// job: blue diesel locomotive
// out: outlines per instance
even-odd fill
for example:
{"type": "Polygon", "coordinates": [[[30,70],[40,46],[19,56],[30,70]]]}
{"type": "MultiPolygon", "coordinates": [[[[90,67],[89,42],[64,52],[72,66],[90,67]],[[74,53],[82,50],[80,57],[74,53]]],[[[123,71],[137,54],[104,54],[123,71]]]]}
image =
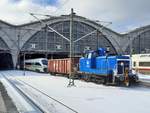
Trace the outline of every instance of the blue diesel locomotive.
{"type": "Polygon", "coordinates": [[[85,57],[80,58],[79,65],[79,71],[81,75],[80,78],[84,79],[88,81],[101,82],[102,80],[104,84],[118,84],[123,83],[127,86],[129,86],[131,82],[137,82],[138,78],[139,77],[135,74],[133,74],[130,65],[130,58],[127,56],[112,56],[108,55],[106,49],[104,48],[100,48],[96,51],[89,51],[83,56],[85,57]]]}

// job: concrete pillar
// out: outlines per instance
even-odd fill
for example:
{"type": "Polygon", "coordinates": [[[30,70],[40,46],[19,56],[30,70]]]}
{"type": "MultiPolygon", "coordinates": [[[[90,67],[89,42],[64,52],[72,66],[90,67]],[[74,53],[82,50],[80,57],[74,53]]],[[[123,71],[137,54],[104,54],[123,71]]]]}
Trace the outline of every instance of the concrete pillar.
{"type": "Polygon", "coordinates": [[[16,50],[12,50],[11,52],[13,63],[14,70],[16,68],[18,56],[18,51],[16,50]]]}

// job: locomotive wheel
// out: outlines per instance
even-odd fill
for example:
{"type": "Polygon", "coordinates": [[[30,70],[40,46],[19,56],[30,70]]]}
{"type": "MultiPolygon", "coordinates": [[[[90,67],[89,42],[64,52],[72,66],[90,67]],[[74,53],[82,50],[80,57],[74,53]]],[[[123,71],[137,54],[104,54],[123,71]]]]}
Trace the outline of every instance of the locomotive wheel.
{"type": "Polygon", "coordinates": [[[86,81],[89,82],[90,82],[90,76],[86,75],[86,81]]]}
{"type": "Polygon", "coordinates": [[[105,77],[104,79],[104,83],[102,84],[106,85],[107,85],[107,84],[109,81],[109,77],[105,77]]]}
{"type": "Polygon", "coordinates": [[[115,83],[117,86],[121,86],[119,85],[121,84],[119,79],[117,78],[115,78],[115,83]]]}

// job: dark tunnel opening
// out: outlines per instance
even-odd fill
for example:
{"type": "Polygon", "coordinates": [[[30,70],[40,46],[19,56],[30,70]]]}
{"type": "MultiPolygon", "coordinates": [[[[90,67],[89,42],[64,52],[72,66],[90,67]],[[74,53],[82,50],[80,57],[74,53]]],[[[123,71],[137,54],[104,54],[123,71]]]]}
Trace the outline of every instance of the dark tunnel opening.
{"type": "Polygon", "coordinates": [[[13,69],[13,62],[12,57],[10,53],[0,53],[0,70],[6,70],[13,69]]]}

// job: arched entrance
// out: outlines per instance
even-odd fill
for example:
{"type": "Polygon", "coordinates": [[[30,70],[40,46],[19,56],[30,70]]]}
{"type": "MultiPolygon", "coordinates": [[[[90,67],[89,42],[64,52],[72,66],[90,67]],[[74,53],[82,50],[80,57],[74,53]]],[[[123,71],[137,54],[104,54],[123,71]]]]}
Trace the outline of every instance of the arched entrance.
{"type": "Polygon", "coordinates": [[[0,40],[0,70],[3,70],[12,69],[13,67],[12,55],[10,53],[9,49],[7,45],[2,39],[1,37],[0,40]]]}

